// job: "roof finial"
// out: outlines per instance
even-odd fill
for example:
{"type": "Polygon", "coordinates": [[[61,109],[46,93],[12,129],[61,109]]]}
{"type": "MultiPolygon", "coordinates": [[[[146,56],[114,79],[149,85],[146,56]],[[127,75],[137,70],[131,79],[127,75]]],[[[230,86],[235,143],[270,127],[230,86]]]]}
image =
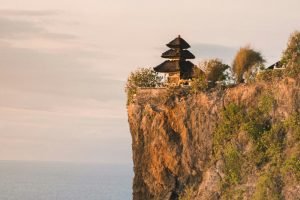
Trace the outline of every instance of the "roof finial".
{"type": "Polygon", "coordinates": [[[178,38],[181,38],[180,34],[179,33],[178,38]]]}

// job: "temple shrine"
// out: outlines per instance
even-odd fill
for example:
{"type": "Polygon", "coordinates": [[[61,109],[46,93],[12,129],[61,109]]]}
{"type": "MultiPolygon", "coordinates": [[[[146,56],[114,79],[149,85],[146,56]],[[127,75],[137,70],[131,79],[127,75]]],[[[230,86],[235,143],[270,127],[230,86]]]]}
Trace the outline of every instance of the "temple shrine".
{"type": "Polygon", "coordinates": [[[160,56],[163,58],[169,59],[159,65],[155,67],[154,66],[154,71],[161,73],[167,73],[168,75],[168,83],[176,85],[181,84],[188,84],[188,81],[192,79],[193,77],[193,73],[195,65],[191,62],[186,60],[189,59],[194,59],[195,57],[192,53],[187,50],[190,46],[184,39],[180,37],[180,34],[179,36],[167,44],[166,46],[170,48],[170,49],[165,52],[160,56]]]}

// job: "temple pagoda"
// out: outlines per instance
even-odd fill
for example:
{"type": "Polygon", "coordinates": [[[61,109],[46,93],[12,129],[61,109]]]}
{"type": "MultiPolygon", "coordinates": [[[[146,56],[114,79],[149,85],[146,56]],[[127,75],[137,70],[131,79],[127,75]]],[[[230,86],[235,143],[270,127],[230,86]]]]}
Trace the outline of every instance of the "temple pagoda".
{"type": "Polygon", "coordinates": [[[168,82],[172,84],[178,84],[183,80],[187,81],[188,80],[192,78],[193,74],[194,64],[186,59],[194,59],[195,57],[192,53],[185,49],[191,48],[190,47],[190,45],[183,39],[179,36],[167,44],[166,46],[170,48],[170,49],[163,53],[161,57],[169,59],[154,68],[154,71],[162,73],[168,73],[168,82]]]}

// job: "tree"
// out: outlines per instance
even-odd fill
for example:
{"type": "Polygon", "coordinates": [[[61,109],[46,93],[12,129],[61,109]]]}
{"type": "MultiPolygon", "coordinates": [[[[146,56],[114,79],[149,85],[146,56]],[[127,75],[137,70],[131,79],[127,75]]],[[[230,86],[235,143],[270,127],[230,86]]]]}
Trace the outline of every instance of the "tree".
{"type": "Polygon", "coordinates": [[[295,76],[299,74],[300,72],[300,32],[298,31],[294,31],[296,32],[292,33],[289,39],[286,50],[283,53],[281,60],[282,65],[286,66],[286,74],[289,76],[295,76]]]}
{"type": "Polygon", "coordinates": [[[218,59],[211,59],[209,60],[205,60],[202,64],[201,62],[200,66],[203,70],[206,76],[207,81],[211,82],[214,86],[217,81],[222,81],[226,80],[227,74],[226,76],[225,71],[230,67],[227,65],[222,63],[222,61],[218,59]]]}
{"type": "Polygon", "coordinates": [[[243,83],[245,79],[248,81],[252,79],[255,75],[258,69],[262,66],[265,61],[262,56],[261,53],[254,50],[249,47],[251,46],[244,46],[246,47],[241,47],[237,53],[233,62],[233,71],[237,83],[243,83]]]}
{"type": "Polygon", "coordinates": [[[283,52],[282,59],[281,58],[282,63],[287,64],[288,62],[293,60],[293,58],[300,57],[300,33],[299,31],[295,31],[295,32],[291,34],[288,42],[286,50],[283,52]]]}
{"type": "Polygon", "coordinates": [[[139,87],[157,87],[162,85],[162,81],[163,77],[159,76],[157,72],[154,71],[150,68],[140,68],[130,74],[127,80],[125,88],[125,92],[127,93],[127,104],[129,104],[132,100],[134,95],[136,94],[138,86],[139,87]]]}

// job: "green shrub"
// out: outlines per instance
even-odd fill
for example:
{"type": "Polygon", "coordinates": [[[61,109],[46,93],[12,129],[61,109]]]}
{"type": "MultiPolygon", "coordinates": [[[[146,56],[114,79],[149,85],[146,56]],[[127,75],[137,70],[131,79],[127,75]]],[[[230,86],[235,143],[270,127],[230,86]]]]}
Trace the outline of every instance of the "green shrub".
{"type": "Polygon", "coordinates": [[[127,105],[132,102],[133,98],[137,91],[138,87],[157,87],[162,85],[162,78],[158,73],[154,71],[150,68],[140,68],[133,72],[131,72],[131,73],[127,80],[126,86],[125,87],[125,91],[127,94],[127,105]]]}
{"type": "Polygon", "coordinates": [[[283,166],[282,170],[285,175],[287,175],[291,174],[295,177],[297,181],[300,181],[300,161],[299,157],[293,156],[292,157],[286,160],[283,166]]]}
{"type": "Polygon", "coordinates": [[[196,93],[198,93],[200,91],[204,91],[208,88],[208,84],[204,73],[201,69],[197,68],[195,68],[194,77],[191,82],[191,92],[196,93]]]}
{"type": "Polygon", "coordinates": [[[213,86],[217,83],[215,82],[221,82],[226,80],[227,78],[227,74],[225,74],[225,72],[228,68],[229,70],[229,66],[223,63],[222,62],[221,60],[217,59],[208,59],[210,60],[206,60],[201,63],[200,64],[201,69],[204,71],[207,82],[208,80],[213,86]]]}
{"type": "Polygon", "coordinates": [[[213,140],[214,151],[216,155],[218,155],[222,149],[225,144],[229,141],[236,135],[238,134],[242,123],[244,123],[245,118],[245,114],[244,109],[240,106],[236,105],[238,104],[230,103],[221,113],[221,117],[220,122],[214,131],[213,140]]]}
{"type": "Polygon", "coordinates": [[[270,118],[269,114],[275,104],[275,100],[271,93],[269,92],[265,92],[265,93],[261,95],[258,99],[258,104],[254,107],[252,107],[248,109],[246,118],[245,122],[242,126],[243,130],[245,130],[253,140],[257,141],[261,136],[264,132],[270,130],[271,126],[270,122],[270,118]]]}
{"type": "Polygon", "coordinates": [[[292,33],[289,39],[286,50],[284,51],[281,59],[281,63],[282,63],[286,66],[285,75],[292,77],[295,77],[299,75],[300,73],[300,32],[298,31],[294,31],[296,32],[292,33]]]}
{"type": "Polygon", "coordinates": [[[266,115],[270,113],[269,112],[273,109],[276,104],[275,97],[274,99],[273,93],[272,95],[270,91],[266,91],[259,97],[258,102],[258,108],[262,114],[266,115]]]}
{"type": "Polygon", "coordinates": [[[244,124],[242,124],[242,130],[246,131],[250,137],[251,138],[255,141],[257,141],[261,136],[264,132],[264,131],[268,130],[269,126],[269,119],[265,116],[264,115],[262,111],[256,108],[250,108],[247,113],[247,116],[244,124]]]}
{"type": "Polygon", "coordinates": [[[276,70],[269,69],[265,69],[267,70],[261,71],[261,72],[257,74],[256,79],[256,80],[261,81],[272,82],[276,82],[280,80],[284,77],[284,70],[274,69],[276,70]]]}
{"type": "Polygon", "coordinates": [[[247,110],[241,106],[231,103],[223,110],[221,114],[221,118],[220,122],[215,130],[213,140],[215,154],[221,149],[222,145],[229,141],[235,136],[242,130],[247,132],[250,137],[255,141],[259,139],[264,132],[270,130],[271,126],[269,113],[275,104],[274,98],[271,94],[266,92],[258,99],[258,104],[253,107],[248,108],[247,110]]]}
{"type": "Polygon", "coordinates": [[[290,131],[291,131],[292,134],[295,140],[298,141],[300,140],[300,113],[295,113],[292,115],[287,120],[286,118],[284,125],[285,123],[285,128],[290,131]]]}
{"type": "Polygon", "coordinates": [[[253,196],[253,200],[267,200],[265,199],[272,200],[279,200],[283,199],[281,192],[282,188],[282,181],[281,181],[279,176],[275,175],[278,173],[274,172],[268,172],[259,177],[259,178],[257,183],[255,192],[253,196]]]}
{"type": "Polygon", "coordinates": [[[299,31],[295,31],[295,32],[291,34],[288,42],[287,47],[284,51],[282,56],[281,61],[283,64],[287,64],[295,59],[295,57],[296,57],[300,56],[300,33],[299,31]]]}
{"type": "MultiPolygon", "coordinates": [[[[224,178],[221,183],[223,190],[225,196],[231,194],[237,190],[237,186],[243,182],[243,176],[245,176],[255,168],[264,169],[261,167],[265,166],[269,169],[280,169],[283,162],[283,150],[285,143],[285,136],[286,130],[284,124],[279,121],[272,121],[271,114],[272,109],[276,106],[276,102],[273,96],[270,92],[264,92],[258,99],[258,104],[248,107],[248,108],[231,103],[222,111],[220,121],[215,130],[213,137],[213,147],[215,159],[219,159],[223,158],[224,162],[224,178]],[[243,152],[235,145],[241,132],[244,132],[250,140],[252,144],[250,149],[245,152],[243,152]]],[[[257,191],[256,197],[258,198],[261,191],[257,191]]],[[[261,181],[265,184],[269,183],[269,180],[261,181]]],[[[281,193],[277,191],[276,195],[281,193]]],[[[237,195],[233,198],[236,198],[240,195],[237,195]]],[[[264,194],[267,191],[263,191],[264,194]]]]}
{"type": "MultiPolygon", "coordinates": [[[[250,154],[248,155],[250,159],[257,167],[261,168],[265,164],[270,162],[273,166],[280,166],[282,158],[282,153],[284,146],[285,131],[283,123],[279,122],[274,123],[270,126],[262,123],[258,121],[260,123],[256,124],[254,122],[254,126],[259,127],[254,131],[250,129],[248,132],[251,138],[252,138],[253,146],[250,154]]],[[[261,116],[257,116],[258,118],[261,116]]],[[[268,123],[267,121],[264,123],[268,123]]]]}
{"type": "Polygon", "coordinates": [[[223,184],[223,188],[224,187],[240,184],[239,183],[241,179],[241,169],[242,161],[240,153],[236,147],[232,145],[227,145],[224,150],[224,161],[225,165],[224,168],[225,176],[223,184]]]}
{"type": "Polygon", "coordinates": [[[284,146],[285,132],[285,130],[283,124],[280,122],[278,122],[272,126],[271,130],[265,132],[262,137],[261,140],[266,150],[265,151],[265,156],[267,156],[273,166],[278,167],[282,164],[282,154],[284,146]]]}

